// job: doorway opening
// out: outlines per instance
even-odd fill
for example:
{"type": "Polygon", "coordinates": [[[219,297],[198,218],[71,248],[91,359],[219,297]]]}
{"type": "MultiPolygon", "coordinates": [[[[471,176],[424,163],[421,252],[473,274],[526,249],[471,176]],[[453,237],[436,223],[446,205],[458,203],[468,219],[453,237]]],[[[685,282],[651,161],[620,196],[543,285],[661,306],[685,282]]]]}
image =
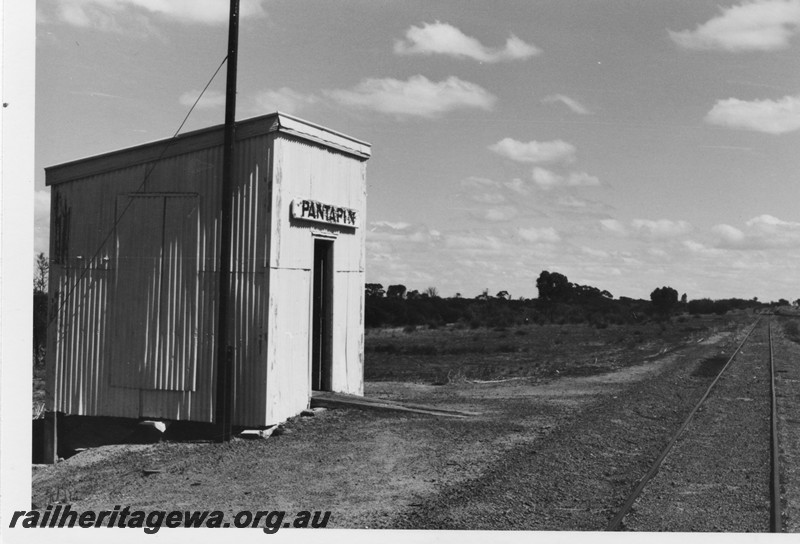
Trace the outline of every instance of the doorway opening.
{"type": "Polygon", "coordinates": [[[331,391],[331,386],[333,319],[333,306],[332,302],[333,288],[333,240],[315,239],[314,244],[312,310],[312,348],[311,389],[317,391],[331,391]]]}

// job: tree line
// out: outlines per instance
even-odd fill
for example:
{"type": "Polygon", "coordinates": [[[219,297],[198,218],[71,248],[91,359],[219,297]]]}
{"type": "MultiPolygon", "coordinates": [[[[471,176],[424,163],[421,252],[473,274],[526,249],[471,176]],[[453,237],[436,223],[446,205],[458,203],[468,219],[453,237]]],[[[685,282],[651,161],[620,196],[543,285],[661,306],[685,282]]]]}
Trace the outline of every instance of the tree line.
{"type": "MultiPolygon", "coordinates": [[[[687,294],[680,296],[676,290],[667,286],[654,288],[649,300],[620,297],[615,299],[611,293],[593,286],[572,283],[561,273],[543,270],[535,282],[539,297],[533,299],[515,298],[506,290],[501,290],[492,296],[487,288],[473,298],[465,297],[458,293],[451,297],[441,297],[436,287],[410,291],[402,284],[389,285],[385,288],[379,283],[365,283],[365,325],[369,327],[392,326],[426,326],[435,327],[456,323],[471,327],[503,327],[528,323],[587,323],[600,327],[616,324],[635,323],[650,319],[665,319],[676,312],[687,312],[694,315],[707,314],[723,314],[729,311],[774,306],[800,305],[800,298],[791,303],[785,299],[769,303],[760,303],[757,298],[746,300],[736,298],[716,300],[707,299],[687,300],[687,294]]],[[[47,321],[49,260],[41,252],[36,258],[33,291],[33,328],[34,362],[43,364],[47,334],[47,321]]]]}
{"type": "MultiPolygon", "coordinates": [[[[790,304],[785,299],[769,304],[760,303],[757,298],[747,300],[734,298],[718,300],[707,299],[689,300],[686,293],[679,295],[678,291],[669,286],[657,287],[651,292],[649,300],[624,297],[615,298],[609,291],[592,286],[570,282],[564,274],[543,270],[536,280],[537,299],[513,298],[505,289],[492,296],[487,289],[472,298],[464,297],[460,293],[448,298],[439,297],[437,288],[429,287],[423,291],[409,290],[403,284],[384,285],[377,283],[366,283],[365,288],[365,322],[367,327],[425,325],[433,327],[456,323],[475,328],[505,326],[528,323],[586,323],[601,327],[616,324],[636,323],[652,319],[664,320],[677,313],[702,314],[723,314],[731,310],[755,309],[777,304],[790,304]]],[[[800,306],[800,298],[795,303],[800,306]]]]}

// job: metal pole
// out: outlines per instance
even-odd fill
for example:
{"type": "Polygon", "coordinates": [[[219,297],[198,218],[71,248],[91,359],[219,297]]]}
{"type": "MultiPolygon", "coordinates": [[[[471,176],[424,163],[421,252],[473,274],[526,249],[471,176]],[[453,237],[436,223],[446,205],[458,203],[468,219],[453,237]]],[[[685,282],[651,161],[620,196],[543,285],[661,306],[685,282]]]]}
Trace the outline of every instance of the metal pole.
{"type": "Polygon", "coordinates": [[[217,364],[217,378],[215,420],[219,430],[217,439],[222,442],[229,442],[232,434],[233,388],[233,347],[229,345],[227,336],[228,302],[230,282],[231,240],[232,235],[231,218],[233,159],[235,144],[235,122],[238,34],[239,0],[231,0],[228,45],[225,126],[223,154],[223,168],[221,190],[221,227],[218,293],[217,364]]]}

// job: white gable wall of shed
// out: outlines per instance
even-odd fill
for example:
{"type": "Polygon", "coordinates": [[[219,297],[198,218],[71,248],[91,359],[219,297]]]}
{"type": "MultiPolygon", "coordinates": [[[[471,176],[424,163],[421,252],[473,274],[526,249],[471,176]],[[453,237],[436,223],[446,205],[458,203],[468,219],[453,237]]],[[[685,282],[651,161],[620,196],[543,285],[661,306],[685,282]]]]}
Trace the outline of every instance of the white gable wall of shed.
{"type": "Polygon", "coordinates": [[[363,318],[365,163],[350,156],[280,134],[274,141],[273,208],[270,263],[271,273],[270,320],[270,357],[268,387],[271,422],[277,422],[279,413],[292,415],[306,406],[310,397],[311,287],[315,238],[333,240],[333,305],[331,390],[354,394],[363,394],[363,318]],[[308,199],[332,205],[358,210],[361,223],[355,228],[315,223],[292,218],[290,212],[291,201],[308,199]]]}

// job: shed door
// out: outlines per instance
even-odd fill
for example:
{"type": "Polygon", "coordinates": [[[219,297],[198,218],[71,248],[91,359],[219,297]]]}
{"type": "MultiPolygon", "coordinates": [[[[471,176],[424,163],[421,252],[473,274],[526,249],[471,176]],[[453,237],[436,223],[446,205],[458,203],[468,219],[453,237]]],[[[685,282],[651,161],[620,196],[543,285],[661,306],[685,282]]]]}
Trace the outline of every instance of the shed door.
{"type": "Polygon", "coordinates": [[[314,245],[312,311],[312,340],[311,389],[319,391],[331,391],[332,366],[333,302],[333,241],[314,239],[314,245]]]}
{"type": "Polygon", "coordinates": [[[111,384],[115,386],[162,390],[194,390],[197,353],[197,317],[198,275],[197,260],[198,238],[198,211],[196,195],[133,195],[118,197],[116,239],[115,288],[113,301],[112,360],[111,384]]]}

